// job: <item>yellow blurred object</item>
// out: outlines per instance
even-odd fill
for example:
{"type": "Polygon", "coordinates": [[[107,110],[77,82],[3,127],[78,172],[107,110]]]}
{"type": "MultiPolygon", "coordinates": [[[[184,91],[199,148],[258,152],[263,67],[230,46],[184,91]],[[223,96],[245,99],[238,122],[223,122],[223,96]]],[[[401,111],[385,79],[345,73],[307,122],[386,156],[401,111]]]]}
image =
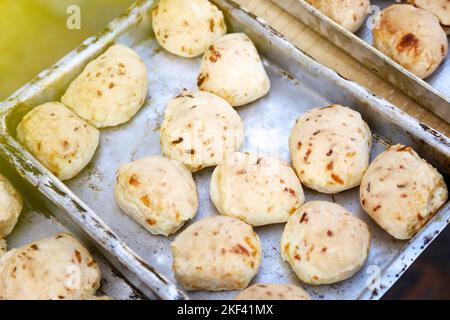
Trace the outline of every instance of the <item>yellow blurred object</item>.
{"type": "Polygon", "coordinates": [[[111,20],[122,13],[126,8],[132,4],[134,0],[0,0],[0,100],[4,99],[44,69],[50,66],[88,37],[100,30],[111,20]],[[66,9],[71,5],[79,6],[81,14],[81,29],[77,30],[67,29],[66,22],[70,15],[66,9]]]}

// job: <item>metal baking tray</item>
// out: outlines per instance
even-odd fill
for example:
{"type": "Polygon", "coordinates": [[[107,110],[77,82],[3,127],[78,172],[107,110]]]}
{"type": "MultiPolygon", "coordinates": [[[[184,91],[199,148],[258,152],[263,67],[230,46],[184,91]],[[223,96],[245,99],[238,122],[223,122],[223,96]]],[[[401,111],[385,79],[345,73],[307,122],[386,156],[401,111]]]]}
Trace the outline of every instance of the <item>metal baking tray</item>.
{"type": "MultiPolygon", "coordinates": [[[[181,299],[187,297],[164,279],[174,282],[170,244],[174,237],[153,236],[120,211],[114,200],[113,189],[117,169],[120,164],[160,152],[159,129],[166,103],[185,88],[195,90],[201,58],[185,59],[173,56],[158,46],[151,29],[151,11],[154,1],[139,1],[126,13],[113,22],[100,34],[86,40],[84,44],[16,93],[1,105],[0,150],[11,167],[42,195],[45,204],[51,204],[57,217],[85,235],[128,280],[150,298],[157,296],[164,299],[181,299]],[[58,100],[68,85],[81,71],[86,64],[115,42],[128,45],[137,51],[148,67],[149,95],[145,105],[132,121],[122,126],[102,130],[100,146],[90,166],[74,179],[63,184],[34,159],[15,139],[15,128],[22,117],[33,107],[47,101],[58,100]],[[157,271],[166,278],[157,278],[157,271]]],[[[375,96],[356,83],[343,79],[333,71],[319,64],[303,53],[265,23],[233,2],[225,0],[213,0],[225,14],[230,32],[245,32],[255,43],[261,54],[273,87],[267,96],[238,110],[246,126],[246,138],[242,150],[276,154],[289,161],[288,137],[297,117],[313,107],[336,103],[350,106],[361,113],[374,132],[375,140],[372,157],[380,153],[388,143],[403,143],[411,146],[441,171],[448,181],[450,173],[450,139],[422,124],[385,101],[375,96]]],[[[379,299],[450,221],[450,203],[446,204],[416,237],[408,242],[394,240],[377,226],[360,208],[357,188],[332,196],[305,190],[307,201],[322,199],[337,202],[368,223],[372,232],[372,247],[367,264],[361,271],[349,280],[330,286],[306,287],[314,299],[379,299]],[[380,272],[379,283],[375,280],[375,287],[367,285],[373,280],[374,270],[380,272]]],[[[288,265],[281,261],[279,243],[283,225],[274,225],[255,229],[262,241],[263,261],[259,273],[253,282],[288,283],[300,284],[288,265]]],[[[200,207],[195,220],[217,213],[209,198],[209,185],[212,169],[206,169],[193,175],[198,188],[200,207]]],[[[232,299],[237,292],[200,292],[189,292],[191,299],[232,299]]],[[[22,220],[19,229],[33,228],[33,224],[22,220]]]]}
{"type": "MultiPolygon", "coordinates": [[[[360,29],[354,34],[348,31],[313,7],[303,0],[271,0],[314,30],[349,54],[354,58],[381,77],[400,89],[428,109],[450,124],[450,54],[444,61],[436,71],[431,76],[424,80],[419,78],[379,51],[372,46],[372,33],[366,21],[360,29]]],[[[374,13],[396,3],[395,1],[377,0],[370,0],[374,13]]]]}

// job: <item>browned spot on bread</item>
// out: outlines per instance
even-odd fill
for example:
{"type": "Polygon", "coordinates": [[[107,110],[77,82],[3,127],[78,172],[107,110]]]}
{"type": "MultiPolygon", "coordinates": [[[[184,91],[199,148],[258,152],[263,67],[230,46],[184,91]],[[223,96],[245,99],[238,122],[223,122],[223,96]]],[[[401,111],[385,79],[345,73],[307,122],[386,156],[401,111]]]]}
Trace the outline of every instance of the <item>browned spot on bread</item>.
{"type": "Polygon", "coordinates": [[[294,190],[291,188],[285,188],[284,191],[286,192],[288,192],[292,195],[290,196],[296,196],[296,194],[295,190],[294,190]]]}
{"type": "Polygon", "coordinates": [[[333,237],[333,232],[330,230],[327,231],[327,236],[331,237],[332,235],[333,237]]]}
{"type": "Polygon", "coordinates": [[[378,206],[374,207],[373,211],[376,212],[378,210],[383,206],[379,205],[376,205],[378,206]]]}
{"type": "Polygon", "coordinates": [[[237,245],[232,248],[232,252],[236,254],[242,254],[248,256],[250,256],[250,254],[248,250],[243,246],[240,244],[237,245]]]}
{"type": "Polygon", "coordinates": [[[35,244],[33,244],[29,247],[34,250],[39,250],[38,246],[35,244]]]}
{"type": "Polygon", "coordinates": [[[396,45],[397,50],[402,51],[413,49],[417,49],[419,41],[419,40],[415,35],[411,33],[407,33],[401,38],[400,42],[396,45]]]}
{"type": "Polygon", "coordinates": [[[307,223],[309,219],[308,220],[308,216],[306,212],[304,212],[301,217],[299,222],[302,223],[304,222],[307,223]]]}
{"type": "Polygon", "coordinates": [[[183,142],[184,138],[183,140],[183,137],[179,137],[179,138],[173,141],[172,140],[172,144],[178,144],[182,142],[183,142]]]}
{"type": "Polygon", "coordinates": [[[149,197],[146,195],[141,198],[141,202],[147,207],[151,207],[151,203],[149,197]]]}
{"type": "Polygon", "coordinates": [[[139,186],[140,183],[139,182],[138,178],[136,174],[134,174],[130,177],[129,182],[129,184],[135,186],[139,186]]]}
{"type": "Polygon", "coordinates": [[[79,262],[77,263],[81,263],[82,261],[81,253],[77,250],[74,251],[74,252],[76,260],[79,262]]]}
{"type": "Polygon", "coordinates": [[[333,152],[333,151],[331,148],[327,153],[326,155],[329,156],[331,156],[333,152]]]}
{"type": "Polygon", "coordinates": [[[301,257],[297,252],[294,256],[294,259],[300,261],[301,261],[301,257]]]}
{"type": "Polygon", "coordinates": [[[156,224],[156,220],[152,219],[146,219],[146,223],[150,225],[155,225],[156,224]]]}
{"type": "Polygon", "coordinates": [[[237,175],[241,175],[246,174],[246,170],[245,169],[241,169],[243,170],[238,170],[240,171],[236,172],[237,175]]]}
{"type": "Polygon", "coordinates": [[[340,177],[337,175],[333,173],[331,176],[332,179],[336,182],[342,185],[344,184],[344,182],[341,177],[340,177]]]}
{"type": "Polygon", "coordinates": [[[201,87],[202,85],[209,76],[208,74],[200,73],[197,79],[197,83],[198,87],[201,87]]]}
{"type": "Polygon", "coordinates": [[[333,161],[332,161],[328,163],[326,167],[326,170],[330,171],[333,170],[334,165],[333,161]]]}
{"type": "Polygon", "coordinates": [[[215,23],[214,19],[210,19],[209,22],[209,26],[210,32],[214,32],[214,29],[215,23]]]}
{"type": "Polygon", "coordinates": [[[302,142],[299,141],[297,144],[297,149],[300,150],[302,146],[302,142]]]}
{"type": "Polygon", "coordinates": [[[312,149],[310,148],[309,148],[306,153],[305,158],[304,156],[304,161],[307,161],[308,160],[311,153],[312,153],[312,149]]]}

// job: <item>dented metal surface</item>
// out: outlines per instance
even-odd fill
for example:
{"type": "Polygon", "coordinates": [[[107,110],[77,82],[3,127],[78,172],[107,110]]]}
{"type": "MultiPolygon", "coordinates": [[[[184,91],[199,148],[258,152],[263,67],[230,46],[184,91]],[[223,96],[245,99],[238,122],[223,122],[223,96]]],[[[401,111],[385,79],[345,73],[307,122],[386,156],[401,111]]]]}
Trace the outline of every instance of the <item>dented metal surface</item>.
{"type": "MultiPolygon", "coordinates": [[[[91,38],[81,48],[70,54],[55,66],[18,92],[2,105],[2,128],[0,150],[10,164],[52,204],[55,215],[78,234],[82,234],[143,293],[152,298],[156,295],[166,299],[185,298],[183,294],[164,279],[174,282],[170,244],[174,237],[153,236],[120,211],[114,201],[113,188],[117,169],[120,164],[160,152],[158,131],[167,101],[185,89],[195,90],[200,59],[182,59],[165,52],[156,42],[152,34],[149,13],[154,1],[139,1],[132,11],[112,23],[100,37],[91,38]],[[113,42],[125,44],[135,49],[147,64],[149,80],[149,96],[143,108],[132,121],[122,126],[102,130],[100,147],[90,166],[74,179],[63,185],[15,141],[15,126],[29,109],[43,102],[59,99],[66,87],[88,62],[106,49],[113,42]]],[[[360,86],[342,78],[334,72],[322,66],[304,54],[261,20],[228,0],[213,0],[225,14],[230,32],[243,31],[254,41],[262,56],[272,84],[270,95],[238,109],[246,127],[246,138],[242,150],[278,155],[289,161],[288,136],[296,118],[311,108],[336,103],[350,106],[362,113],[375,135],[372,159],[390,143],[403,143],[411,146],[446,175],[447,181],[450,173],[450,142],[448,138],[419,123],[387,102],[376,97],[360,86]]],[[[359,299],[380,298],[425,248],[450,221],[450,204],[446,205],[415,238],[408,242],[395,240],[373,223],[360,207],[357,188],[332,196],[321,194],[305,189],[306,201],[320,199],[337,202],[368,223],[372,233],[372,247],[367,265],[351,279],[331,286],[305,287],[315,299],[359,299]],[[376,271],[381,273],[375,287],[369,286],[376,271]]],[[[279,243],[283,225],[275,225],[255,229],[262,239],[263,261],[260,271],[254,282],[284,283],[300,284],[288,265],[281,261],[279,243]]],[[[217,213],[209,198],[209,184],[212,168],[194,174],[200,201],[199,211],[194,220],[217,213]]],[[[232,299],[237,292],[192,292],[188,297],[196,299],[232,299]]]]}
{"type": "Polygon", "coordinates": [[[352,34],[308,4],[303,0],[271,0],[302,21],[308,26],[345,51],[368,68],[397,87],[434,113],[446,121],[450,123],[450,56],[448,56],[436,71],[431,76],[424,80],[419,78],[373,47],[372,46],[372,32],[369,26],[373,21],[377,13],[381,10],[395,3],[394,1],[371,0],[370,17],[356,33],[352,34]]]}

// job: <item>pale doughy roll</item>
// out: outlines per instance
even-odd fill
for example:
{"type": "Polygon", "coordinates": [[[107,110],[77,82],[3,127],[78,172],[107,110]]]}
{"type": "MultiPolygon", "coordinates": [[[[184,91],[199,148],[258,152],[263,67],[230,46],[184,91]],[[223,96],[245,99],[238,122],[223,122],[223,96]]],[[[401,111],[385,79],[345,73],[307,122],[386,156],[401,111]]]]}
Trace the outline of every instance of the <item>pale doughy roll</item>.
{"type": "Polygon", "coordinates": [[[295,213],[304,201],[304,193],[300,182],[294,171],[288,163],[278,158],[254,154],[237,152],[233,154],[216,168],[212,176],[210,189],[211,199],[221,214],[237,218],[255,226],[287,222],[290,216],[295,213]]]}
{"type": "Polygon", "coordinates": [[[90,254],[72,235],[61,234],[56,236],[33,242],[20,248],[11,250],[0,258],[0,300],[75,300],[92,299],[100,285],[100,270],[90,254]]]}
{"type": "Polygon", "coordinates": [[[122,165],[119,169],[117,181],[115,187],[115,196],[117,203],[122,210],[153,234],[167,236],[174,233],[196,214],[198,206],[198,199],[196,187],[191,174],[183,165],[175,161],[159,156],[153,156],[122,165]]]}
{"type": "Polygon", "coordinates": [[[147,68],[142,60],[135,51],[123,45],[117,44],[111,47],[104,53],[96,59],[90,62],[83,71],[70,85],[66,92],[60,100],[71,109],[79,116],[98,128],[116,126],[128,122],[139,110],[143,105],[146,99],[148,82],[147,73],[147,68]]]}
{"type": "Polygon", "coordinates": [[[349,108],[338,105],[331,105],[324,108],[313,109],[300,117],[292,130],[289,141],[290,151],[293,165],[303,185],[323,193],[334,194],[358,186],[368,165],[372,143],[372,138],[370,129],[361,117],[359,113],[349,108]]]}
{"type": "Polygon", "coordinates": [[[198,89],[213,93],[225,99],[234,107],[245,105],[266,95],[270,89],[270,81],[256,48],[248,36],[242,33],[235,33],[225,35],[210,47],[203,57],[202,64],[198,78],[198,89]]]}
{"type": "Polygon", "coordinates": [[[205,218],[193,224],[177,236],[172,244],[173,268],[177,279],[186,290],[208,290],[212,291],[233,290],[243,290],[257,273],[261,262],[261,247],[259,238],[249,225],[237,219],[224,216],[214,216],[205,218]]]}
{"type": "Polygon", "coordinates": [[[427,223],[446,202],[448,198],[448,190],[442,175],[434,168],[419,156],[412,148],[401,145],[396,145],[390,147],[373,161],[365,174],[360,187],[360,199],[363,209],[385,230],[394,237],[398,239],[409,239],[427,223]]]}
{"type": "Polygon", "coordinates": [[[186,91],[174,98],[168,103],[160,131],[160,138],[162,153],[166,156],[181,162],[193,173],[207,167],[216,166],[230,155],[239,149],[244,140],[244,128],[243,121],[235,110],[223,99],[211,93],[199,91],[191,92],[186,91]]]}
{"type": "Polygon", "coordinates": [[[267,284],[255,284],[240,292],[234,299],[237,300],[311,300],[310,296],[303,288],[293,285],[267,284]]]}
{"type": "Polygon", "coordinates": [[[176,55],[183,57],[194,57],[202,54],[217,40],[225,34],[227,29],[222,12],[213,4],[206,0],[161,0],[153,11],[152,16],[153,27],[158,43],[166,50],[176,55]]]}
{"type": "Polygon", "coordinates": [[[99,131],[79,118],[62,104],[57,102],[50,102],[34,108],[21,121],[17,128],[17,138],[45,167],[62,180],[68,180],[76,176],[92,159],[99,143],[99,131]]]}
{"type": "Polygon", "coordinates": [[[8,236],[13,230],[16,224],[23,207],[22,197],[14,187],[4,176],[0,174],[0,239],[8,236]]]}
{"type": "Polygon", "coordinates": [[[349,213],[344,208],[334,203],[322,201],[308,202],[300,208],[298,212],[291,217],[284,230],[281,241],[281,250],[282,258],[289,263],[299,279],[306,283],[314,285],[331,284],[350,278],[363,267],[367,259],[370,246],[370,233],[367,224],[349,213]]]}

